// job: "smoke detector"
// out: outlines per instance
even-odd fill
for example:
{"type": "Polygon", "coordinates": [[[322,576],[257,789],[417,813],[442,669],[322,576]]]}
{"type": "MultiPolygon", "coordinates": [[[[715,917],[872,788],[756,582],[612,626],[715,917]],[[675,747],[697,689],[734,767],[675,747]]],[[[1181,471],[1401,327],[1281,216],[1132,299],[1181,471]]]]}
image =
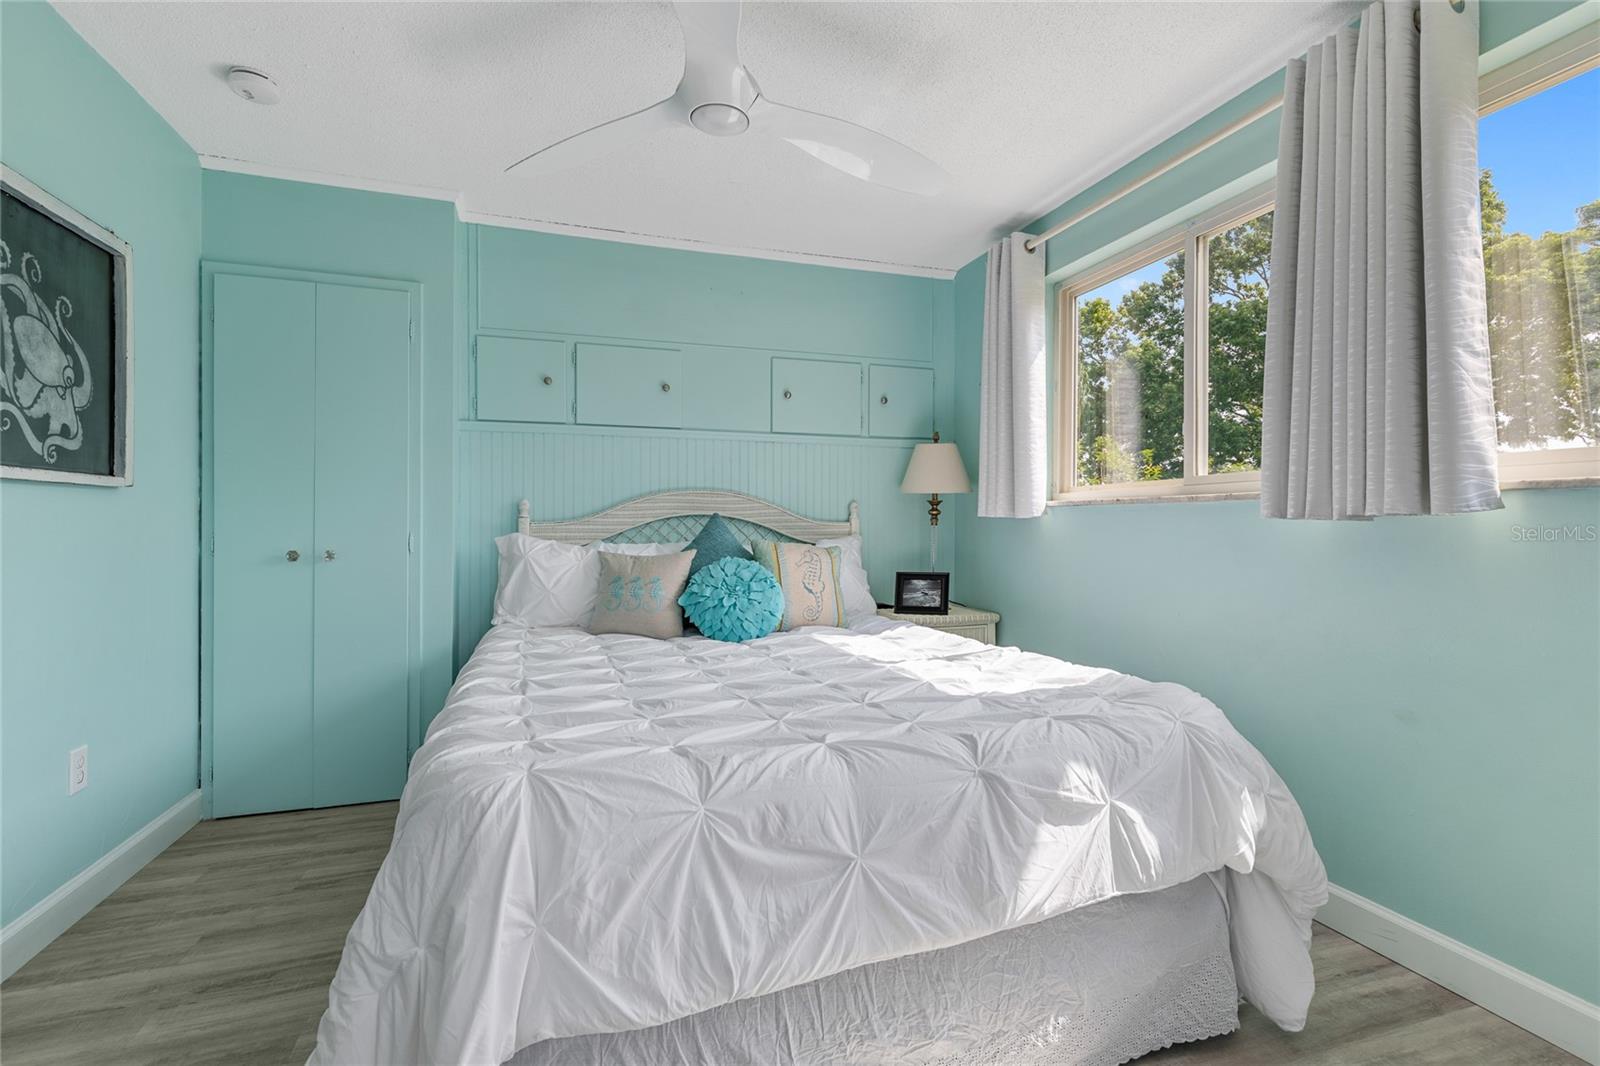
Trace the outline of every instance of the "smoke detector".
{"type": "Polygon", "coordinates": [[[280,92],[275,82],[266,74],[250,68],[235,66],[229,69],[226,76],[226,81],[233,92],[244,100],[263,105],[275,104],[280,98],[280,92]]]}

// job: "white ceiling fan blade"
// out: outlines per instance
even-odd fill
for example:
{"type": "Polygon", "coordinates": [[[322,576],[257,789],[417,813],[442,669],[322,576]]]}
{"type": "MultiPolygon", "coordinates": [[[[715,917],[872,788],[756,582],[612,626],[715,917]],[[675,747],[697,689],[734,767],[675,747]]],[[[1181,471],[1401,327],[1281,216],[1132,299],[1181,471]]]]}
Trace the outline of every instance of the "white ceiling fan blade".
{"type": "Polygon", "coordinates": [[[510,165],[506,171],[520,168],[526,173],[547,173],[569,169],[639,143],[663,129],[681,125],[685,119],[681,102],[674,96],[637,111],[572,135],[545,147],[510,165]]]}
{"type": "Polygon", "coordinates": [[[943,169],[922,154],[889,137],[845,120],[776,103],[760,96],[750,110],[752,128],[784,140],[831,166],[861,180],[924,196],[934,196],[948,184],[949,177],[943,169]]]}

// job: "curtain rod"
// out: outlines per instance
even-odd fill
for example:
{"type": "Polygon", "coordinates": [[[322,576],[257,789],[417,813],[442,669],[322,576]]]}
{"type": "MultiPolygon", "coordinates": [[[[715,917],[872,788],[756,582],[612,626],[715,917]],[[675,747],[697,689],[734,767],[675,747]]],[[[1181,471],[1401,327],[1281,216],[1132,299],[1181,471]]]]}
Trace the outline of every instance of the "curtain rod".
{"type": "Polygon", "coordinates": [[[1030,253],[1074,225],[1167,173],[1245,127],[1281,108],[1283,99],[1281,92],[1265,103],[1198,143],[1135,180],[1126,184],[1055,225],[1043,233],[1024,242],[1024,248],[1030,253]]]}
{"type": "MultiPolygon", "coordinates": [[[[1139,178],[1119,188],[1086,208],[1075,213],[1043,233],[1024,242],[1024,248],[1030,254],[1053,238],[1072,226],[1174,169],[1205,150],[1281,107],[1283,98],[1281,93],[1269,101],[1177,156],[1139,178]]],[[[1448,0],[1450,10],[1462,14],[1466,9],[1466,0],[1448,0]]],[[[1420,5],[1412,11],[1414,27],[1420,32],[1420,5]]]]}

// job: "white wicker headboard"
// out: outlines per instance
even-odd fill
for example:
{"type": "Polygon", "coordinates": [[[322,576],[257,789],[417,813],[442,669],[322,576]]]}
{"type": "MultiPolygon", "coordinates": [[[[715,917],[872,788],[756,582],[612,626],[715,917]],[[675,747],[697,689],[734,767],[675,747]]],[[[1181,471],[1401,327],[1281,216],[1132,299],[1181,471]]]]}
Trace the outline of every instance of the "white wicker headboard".
{"type": "MultiPolygon", "coordinates": [[[[764,500],[734,492],[708,490],[663,492],[638,497],[588,516],[559,522],[532,522],[529,500],[518,502],[517,532],[553,541],[584,543],[607,539],[636,528],[675,519],[703,518],[716,513],[740,523],[758,526],[794,540],[812,542],[823,539],[843,537],[861,532],[857,503],[849,503],[847,521],[831,522],[803,517],[764,500]]],[[[674,534],[661,539],[692,539],[681,535],[688,529],[679,527],[674,534]]]]}

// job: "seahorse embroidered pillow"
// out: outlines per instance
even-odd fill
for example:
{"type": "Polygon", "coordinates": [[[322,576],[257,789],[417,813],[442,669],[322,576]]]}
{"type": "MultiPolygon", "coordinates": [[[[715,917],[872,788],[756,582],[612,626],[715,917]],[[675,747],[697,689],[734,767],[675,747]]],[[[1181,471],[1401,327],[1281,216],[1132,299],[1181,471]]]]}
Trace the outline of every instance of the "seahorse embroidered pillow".
{"type": "Polygon", "coordinates": [[[664,639],[683,635],[683,611],[678,602],[688,580],[689,570],[696,553],[692,550],[668,555],[628,555],[599,552],[599,582],[594,610],[589,629],[593,634],[622,633],[664,639]]]}
{"type": "Polygon", "coordinates": [[[750,545],[755,558],[776,577],[784,595],[785,609],[778,630],[789,630],[810,626],[844,627],[845,621],[840,575],[841,553],[838,547],[821,547],[812,544],[756,540],[750,545]]]}

